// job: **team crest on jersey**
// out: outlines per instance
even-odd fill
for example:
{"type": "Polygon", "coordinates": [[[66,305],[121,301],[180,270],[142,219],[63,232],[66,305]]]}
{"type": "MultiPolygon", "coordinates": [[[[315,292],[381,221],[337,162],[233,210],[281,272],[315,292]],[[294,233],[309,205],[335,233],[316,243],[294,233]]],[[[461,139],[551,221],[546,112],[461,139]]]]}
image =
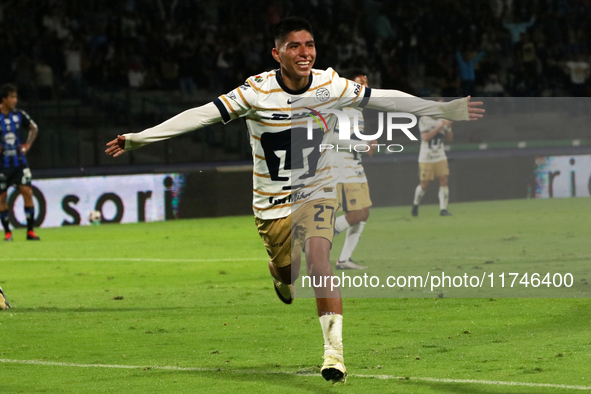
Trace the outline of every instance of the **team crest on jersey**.
{"type": "Polygon", "coordinates": [[[329,100],[330,96],[328,89],[324,88],[318,88],[316,92],[316,99],[321,102],[326,102],[329,100]]]}

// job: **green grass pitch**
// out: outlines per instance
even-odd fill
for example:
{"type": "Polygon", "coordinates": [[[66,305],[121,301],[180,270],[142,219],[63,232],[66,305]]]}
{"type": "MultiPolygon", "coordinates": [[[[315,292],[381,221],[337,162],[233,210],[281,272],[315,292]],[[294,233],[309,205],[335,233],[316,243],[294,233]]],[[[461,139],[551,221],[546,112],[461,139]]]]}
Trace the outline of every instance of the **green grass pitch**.
{"type": "MultiPolygon", "coordinates": [[[[0,393],[472,393],[558,393],[591,390],[591,298],[504,298],[502,293],[493,298],[350,298],[344,300],[344,334],[345,360],[350,375],[346,384],[331,385],[318,375],[322,352],[322,336],[313,298],[299,298],[289,307],[275,297],[267,267],[267,257],[251,216],[141,224],[40,229],[41,242],[25,242],[23,229],[14,232],[15,242],[3,243],[0,282],[14,308],[0,312],[0,393]]],[[[409,207],[373,209],[354,258],[370,266],[386,265],[401,272],[410,267],[433,270],[503,269],[506,261],[528,269],[557,267],[563,272],[574,271],[578,294],[589,294],[587,281],[591,279],[591,212],[588,198],[545,200],[523,200],[452,204],[453,217],[440,218],[436,206],[422,206],[419,218],[411,218],[409,207]]],[[[336,238],[331,260],[336,260],[344,239],[336,238]]]]}

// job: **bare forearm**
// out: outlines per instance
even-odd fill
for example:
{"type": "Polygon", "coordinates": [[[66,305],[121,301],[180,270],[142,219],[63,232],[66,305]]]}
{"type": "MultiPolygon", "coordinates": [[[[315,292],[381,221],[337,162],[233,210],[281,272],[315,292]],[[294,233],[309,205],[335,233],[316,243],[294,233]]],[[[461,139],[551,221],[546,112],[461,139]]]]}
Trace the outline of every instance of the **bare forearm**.
{"type": "Polygon", "coordinates": [[[27,145],[31,146],[36,138],[38,133],[38,128],[37,126],[33,121],[30,126],[28,136],[26,142],[27,145]]]}

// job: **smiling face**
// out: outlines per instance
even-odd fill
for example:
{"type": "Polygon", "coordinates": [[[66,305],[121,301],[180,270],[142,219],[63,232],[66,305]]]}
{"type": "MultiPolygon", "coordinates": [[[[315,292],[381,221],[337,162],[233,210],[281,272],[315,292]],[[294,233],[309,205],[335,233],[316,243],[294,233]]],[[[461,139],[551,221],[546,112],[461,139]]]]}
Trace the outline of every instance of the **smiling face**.
{"type": "Polygon", "coordinates": [[[316,52],[314,40],[310,32],[303,30],[290,32],[282,42],[276,42],[276,48],[273,48],[272,54],[276,61],[280,63],[282,76],[286,82],[289,81],[299,86],[305,80],[304,85],[307,83],[309,77],[316,57],[316,52]]]}

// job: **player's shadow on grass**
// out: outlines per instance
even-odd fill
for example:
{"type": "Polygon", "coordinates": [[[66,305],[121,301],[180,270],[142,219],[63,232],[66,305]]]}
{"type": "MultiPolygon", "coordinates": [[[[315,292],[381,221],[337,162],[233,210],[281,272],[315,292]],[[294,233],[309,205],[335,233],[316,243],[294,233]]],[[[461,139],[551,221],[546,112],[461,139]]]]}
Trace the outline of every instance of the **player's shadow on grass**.
{"type": "MultiPolygon", "coordinates": [[[[321,394],[326,394],[335,393],[334,388],[332,383],[326,381],[321,377],[320,373],[313,373],[306,371],[301,374],[279,370],[275,371],[258,370],[251,368],[220,368],[217,372],[208,371],[174,371],[175,374],[183,373],[193,375],[207,375],[210,377],[214,377],[234,380],[237,384],[237,388],[240,383],[247,381],[257,383],[264,381],[266,385],[285,386],[285,392],[294,391],[294,389],[301,389],[310,393],[321,394]]],[[[349,384],[337,383],[335,387],[348,388],[354,388],[349,384]]]]}
{"type": "Polygon", "coordinates": [[[162,307],[127,307],[119,308],[121,307],[103,308],[87,308],[83,307],[75,308],[42,307],[32,308],[18,308],[10,309],[11,313],[65,313],[80,312],[89,313],[106,312],[110,313],[117,312],[140,312],[159,311],[161,312],[175,310],[184,310],[195,309],[192,307],[172,307],[164,306],[162,307]]]}

